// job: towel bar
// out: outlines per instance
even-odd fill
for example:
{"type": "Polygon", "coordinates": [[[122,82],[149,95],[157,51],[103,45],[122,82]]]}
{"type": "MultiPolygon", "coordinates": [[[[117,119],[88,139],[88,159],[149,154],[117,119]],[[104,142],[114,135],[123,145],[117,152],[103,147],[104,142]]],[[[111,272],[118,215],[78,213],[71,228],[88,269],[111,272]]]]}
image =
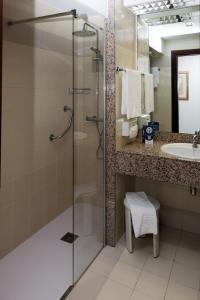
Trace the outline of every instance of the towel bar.
{"type": "MultiPolygon", "coordinates": [[[[116,72],[126,72],[126,69],[118,66],[117,65],[116,72]]],[[[141,73],[142,76],[146,75],[144,74],[146,73],[141,73]]],[[[134,70],[137,71],[139,72],[139,70],[134,70]]]]}

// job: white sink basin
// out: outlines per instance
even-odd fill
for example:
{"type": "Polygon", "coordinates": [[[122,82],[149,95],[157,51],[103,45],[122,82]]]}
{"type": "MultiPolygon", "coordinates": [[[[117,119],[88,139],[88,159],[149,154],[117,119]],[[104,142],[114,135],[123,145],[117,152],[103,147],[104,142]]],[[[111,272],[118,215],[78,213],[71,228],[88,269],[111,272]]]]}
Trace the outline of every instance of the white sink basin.
{"type": "Polygon", "coordinates": [[[193,148],[191,143],[172,143],[170,144],[166,144],[161,147],[161,150],[165,153],[170,154],[170,155],[185,159],[198,160],[200,160],[200,148],[199,144],[197,148],[193,148]]]}

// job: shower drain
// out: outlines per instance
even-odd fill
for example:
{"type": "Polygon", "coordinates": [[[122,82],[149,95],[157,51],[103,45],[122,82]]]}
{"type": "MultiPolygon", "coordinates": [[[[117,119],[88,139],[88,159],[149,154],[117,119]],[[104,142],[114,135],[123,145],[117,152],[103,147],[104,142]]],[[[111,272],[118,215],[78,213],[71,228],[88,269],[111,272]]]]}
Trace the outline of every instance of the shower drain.
{"type": "Polygon", "coordinates": [[[79,236],[69,232],[65,234],[61,239],[62,241],[72,244],[79,236]]]}

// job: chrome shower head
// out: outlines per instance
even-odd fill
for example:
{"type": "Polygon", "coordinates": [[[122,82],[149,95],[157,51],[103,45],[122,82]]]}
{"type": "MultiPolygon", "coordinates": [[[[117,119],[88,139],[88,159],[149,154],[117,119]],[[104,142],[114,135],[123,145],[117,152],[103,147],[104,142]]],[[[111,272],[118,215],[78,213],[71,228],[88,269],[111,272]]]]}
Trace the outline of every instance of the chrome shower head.
{"type": "Polygon", "coordinates": [[[74,35],[78,37],[91,37],[96,35],[96,32],[91,30],[88,30],[87,27],[87,23],[84,23],[83,28],[82,30],[77,31],[73,32],[74,35]]]}

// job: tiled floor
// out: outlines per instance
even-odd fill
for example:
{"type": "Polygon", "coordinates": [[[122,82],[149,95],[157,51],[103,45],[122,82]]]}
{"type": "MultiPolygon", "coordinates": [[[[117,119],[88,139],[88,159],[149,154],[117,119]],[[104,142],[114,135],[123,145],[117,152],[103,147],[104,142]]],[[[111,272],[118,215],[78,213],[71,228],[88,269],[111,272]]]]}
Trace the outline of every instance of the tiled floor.
{"type": "Polygon", "coordinates": [[[197,235],[167,228],[162,228],[161,233],[161,250],[160,257],[156,259],[152,259],[152,239],[150,238],[137,240],[135,252],[129,255],[125,247],[124,237],[121,239],[116,248],[106,247],[94,262],[89,269],[78,283],[67,299],[72,300],[164,300],[200,300],[200,235],[197,235]]]}

